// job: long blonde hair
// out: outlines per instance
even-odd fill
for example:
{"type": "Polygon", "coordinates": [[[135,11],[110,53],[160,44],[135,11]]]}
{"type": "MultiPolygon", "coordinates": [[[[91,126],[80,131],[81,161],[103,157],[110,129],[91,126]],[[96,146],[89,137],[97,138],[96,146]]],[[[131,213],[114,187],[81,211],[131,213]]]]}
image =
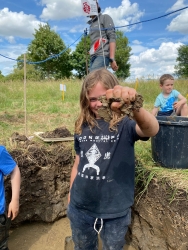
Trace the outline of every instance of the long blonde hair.
{"type": "Polygon", "coordinates": [[[77,134],[81,134],[82,132],[82,125],[86,123],[90,128],[92,132],[92,130],[97,124],[94,113],[91,110],[89,106],[89,99],[88,94],[91,89],[98,83],[100,82],[103,86],[104,88],[108,89],[112,89],[115,85],[119,85],[119,83],[116,77],[110,72],[104,68],[96,70],[95,70],[88,74],[83,83],[80,95],[80,113],[75,123],[75,133],[77,134]]]}

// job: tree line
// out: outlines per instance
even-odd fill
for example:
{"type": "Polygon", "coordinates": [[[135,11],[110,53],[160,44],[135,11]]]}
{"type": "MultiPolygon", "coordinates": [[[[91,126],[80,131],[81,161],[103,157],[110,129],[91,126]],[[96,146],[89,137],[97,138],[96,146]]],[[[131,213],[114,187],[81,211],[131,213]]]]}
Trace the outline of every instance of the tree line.
{"type": "MultiPolygon", "coordinates": [[[[89,36],[82,36],[74,51],[67,49],[64,42],[58,33],[52,30],[49,24],[44,25],[39,25],[39,29],[35,29],[34,38],[27,47],[26,58],[27,61],[32,63],[27,63],[27,79],[31,80],[58,79],[69,78],[74,75],[80,79],[85,76],[88,72],[87,68],[89,67],[90,56],[88,52],[90,48],[90,40],[89,36]],[[49,61],[45,59],[50,58],[49,61]]],[[[115,58],[119,68],[117,72],[114,72],[119,79],[125,79],[130,76],[130,65],[129,61],[131,54],[131,48],[129,44],[128,38],[124,35],[122,31],[116,30],[116,53],[115,58]]],[[[175,67],[175,74],[180,77],[188,77],[188,45],[181,45],[178,50],[178,56],[176,60],[178,64],[175,67]]],[[[24,62],[23,64],[24,55],[22,54],[17,59],[17,65],[15,65],[13,72],[4,77],[0,70],[0,80],[22,80],[24,76],[24,62]]]]}

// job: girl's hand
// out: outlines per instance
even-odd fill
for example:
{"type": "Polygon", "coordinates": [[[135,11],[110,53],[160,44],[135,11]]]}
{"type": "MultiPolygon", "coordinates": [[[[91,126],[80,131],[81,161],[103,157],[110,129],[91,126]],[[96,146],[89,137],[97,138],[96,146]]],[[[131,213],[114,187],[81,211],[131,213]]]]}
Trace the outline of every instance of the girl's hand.
{"type": "Polygon", "coordinates": [[[123,100],[119,102],[114,102],[111,104],[111,108],[112,110],[117,112],[121,110],[118,110],[121,108],[124,103],[129,104],[131,102],[135,101],[135,100],[137,93],[135,89],[127,87],[123,87],[119,85],[117,85],[113,88],[115,89],[108,89],[106,93],[106,97],[108,101],[111,98],[120,98],[123,100]]]}

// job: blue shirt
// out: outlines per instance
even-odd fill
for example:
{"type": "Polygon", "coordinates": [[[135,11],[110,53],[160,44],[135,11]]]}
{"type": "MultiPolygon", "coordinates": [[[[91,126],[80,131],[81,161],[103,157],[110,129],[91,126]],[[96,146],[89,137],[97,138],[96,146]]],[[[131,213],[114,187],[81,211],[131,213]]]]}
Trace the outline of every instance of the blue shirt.
{"type": "Polygon", "coordinates": [[[0,145],[0,214],[3,214],[5,211],[6,204],[5,199],[4,181],[4,175],[7,175],[11,173],[16,166],[17,165],[16,163],[8,152],[4,146],[0,145]]]}
{"type": "Polygon", "coordinates": [[[155,101],[154,107],[158,108],[159,106],[159,110],[165,112],[165,111],[169,111],[173,110],[173,103],[177,101],[178,101],[178,96],[181,94],[176,90],[172,90],[172,92],[166,97],[162,94],[164,93],[160,93],[157,97],[155,101]]]}

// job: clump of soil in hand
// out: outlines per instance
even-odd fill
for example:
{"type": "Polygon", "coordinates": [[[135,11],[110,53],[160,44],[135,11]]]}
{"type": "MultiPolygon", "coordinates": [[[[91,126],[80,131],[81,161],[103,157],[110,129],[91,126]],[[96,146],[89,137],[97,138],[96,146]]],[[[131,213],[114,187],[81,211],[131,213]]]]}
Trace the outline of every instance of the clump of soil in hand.
{"type": "Polygon", "coordinates": [[[40,134],[41,137],[46,138],[60,138],[71,137],[72,135],[69,130],[65,127],[60,127],[62,128],[56,128],[55,130],[51,131],[47,131],[44,133],[40,134]]]}
{"type": "Polygon", "coordinates": [[[128,104],[124,103],[123,99],[119,98],[109,98],[111,99],[107,100],[106,96],[103,96],[99,97],[99,102],[100,100],[103,106],[98,110],[99,115],[107,122],[111,122],[114,118],[114,115],[119,118],[117,119],[127,116],[131,119],[133,119],[133,112],[134,110],[139,111],[139,110],[143,105],[143,99],[142,95],[138,94],[137,93],[135,100],[136,101],[131,102],[128,104]],[[122,105],[119,110],[119,113],[112,111],[111,106],[112,102],[120,102],[122,105]]]}

